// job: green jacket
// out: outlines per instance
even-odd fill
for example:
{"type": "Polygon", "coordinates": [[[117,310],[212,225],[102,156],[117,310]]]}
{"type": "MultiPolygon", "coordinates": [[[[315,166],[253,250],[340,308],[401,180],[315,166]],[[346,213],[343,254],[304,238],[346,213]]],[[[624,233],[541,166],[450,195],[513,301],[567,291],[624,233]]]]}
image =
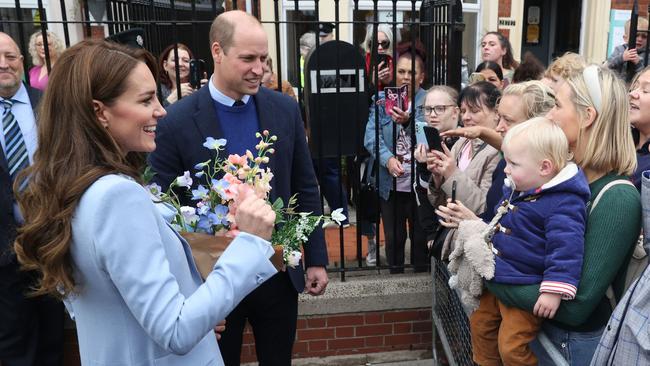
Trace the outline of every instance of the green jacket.
{"type": "MultiPolygon", "coordinates": [[[[574,300],[563,301],[553,321],[557,326],[569,330],[577,331],[598,329],[607,323],[611,310],[604,294],[611,283],[617,295],[621,295],[625,273],[641,228],[641,204],[639,192],[631,185],[615,185],[608,189],[588,218],[585,236],[583,267],[577,294],[574,300]]],[[[539,284],[522,286],[499,284],[487,282],[488,290],[508,306],[514,306],[531,312],[539,295],[539,284]]],[[[592,201],[606,184],[616,179],[629,179],[626,177],[610,174],[590,183],[592,201]]]]}

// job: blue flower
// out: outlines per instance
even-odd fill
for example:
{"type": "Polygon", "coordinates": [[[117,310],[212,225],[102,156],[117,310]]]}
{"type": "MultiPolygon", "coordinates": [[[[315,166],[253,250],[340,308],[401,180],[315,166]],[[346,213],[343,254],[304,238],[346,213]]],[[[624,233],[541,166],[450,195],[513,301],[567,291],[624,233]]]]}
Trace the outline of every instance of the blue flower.
{"type": "Polygon", "coordinates": [[[198,214],[201,216],[205,216],[210,210],[210,205],[204,202],[205,203],[199,203],[197,210],[197,214],[198,214]]]}
{"type": "Polygon", "coordinates": [[[200,171],[196,173],[195,172],[195,177],[200,179],[201,178],[205,175],[205,172],[204,171],[200,171]]]}
{"type": "Polygon", "coordinates": [[[209,234],[213,234],[211,219],[210,221],[209,216],[201,215],[197,224],[197,231],[204,232],[209,234]]]}
{"type": "Polygon", "coordinates": [[[192,190],[192,200],[201,200],[205,199],[208,195],[209,190],[202,185],[199,185],[196,190],[192,190]]]}
{"type": "Polygon", "coordinates": [[[221,205],[217,205],[214,210],[215,218],[216,218],[215,223],[218,224],[224,225],[228,225],[229,221],[228,223],[227,215],[229,211],[227,206],[221,205]]]}
{"type": "Polygon", "coordinates": [[[226,189],[230,186],[229,182],[222,178],[221,180],[212,179],[212,185],[211,189],[218,193],[224,200],[226,195],[225,193],[225,189],[226,189]]]}
{"type": "Polygon", "coordinates": [[[226,139],[215,139],[212,137],[207,137],[205,143],[204,141],[203,146],[209,149],[215,150],[219,150],[222,146],[226,145],[227,141],[226,139]]]}
{"type": "Polygon", "coordinates": [[[199,163],[194,166],[194,169],[199,170],[201,170],[205,168],[210,162],[210,160],[207,161],[199,163]]]}

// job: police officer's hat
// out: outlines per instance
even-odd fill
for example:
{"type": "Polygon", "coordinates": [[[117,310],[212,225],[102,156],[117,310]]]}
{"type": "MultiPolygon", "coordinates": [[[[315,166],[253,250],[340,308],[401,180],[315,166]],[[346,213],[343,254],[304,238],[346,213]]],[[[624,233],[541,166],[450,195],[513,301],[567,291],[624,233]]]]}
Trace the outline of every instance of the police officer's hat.
{"type": "Polygon", "coordinates": [[[325,23],[319,23],[319,36],[322,37],[328,36],[328,35],[332,33],[334,28],[334,24],[332,23],[327,22],[325,23]]]}
{"type": "Polygon", "coordinates": [[[143,38],[144,34],[144,28],[131,28],[131,29],[121,32],[112,35],[106,38],[106,40],[126,45],[130,47],[137,48],[144,48],[144,42],[143,38]]]}

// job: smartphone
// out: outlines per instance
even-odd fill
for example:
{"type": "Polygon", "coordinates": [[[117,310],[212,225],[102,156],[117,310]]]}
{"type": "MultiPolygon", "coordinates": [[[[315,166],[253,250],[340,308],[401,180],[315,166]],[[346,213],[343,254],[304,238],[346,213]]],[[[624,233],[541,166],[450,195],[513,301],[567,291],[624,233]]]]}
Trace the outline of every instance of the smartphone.
{"type": "Polygon", "coordinates": [[[456,201],[456,196],[457,182],[455,179],[452,183],[451,201],[453,203],[457,202],[456,201]]]}
{"type": "Polygon", "coordinates": [[[203,78],[203,74],[205,67],[205,61],[201,59],[191,59],[189,67],[189,83],[192,88],[197,89],[201,87],[201,81],[203,78]]]}
{"type": "Polygon", "coordinates": [[[389,67],[389,62],[390,56],[386,54],[377,54],[376,65],[378,65],[382,62],[383,62],[381,70],[382,69],[389,67]]]}
{"type": "Polygon", "coordinates": [[[428,126],[423,126],[424,135],[425,135],[429,151],[430,150],[443,151],[442,140],[437,129],[433,127],[426,125],[428,126]]]}
{"type": "Polygon", "coordinates": [[[472,72],[474,73],[471,73],[468,80],[469,84],[471,84],[482,81],[486,81],[486,77],[481,73],[477,72],[472,72]]]}

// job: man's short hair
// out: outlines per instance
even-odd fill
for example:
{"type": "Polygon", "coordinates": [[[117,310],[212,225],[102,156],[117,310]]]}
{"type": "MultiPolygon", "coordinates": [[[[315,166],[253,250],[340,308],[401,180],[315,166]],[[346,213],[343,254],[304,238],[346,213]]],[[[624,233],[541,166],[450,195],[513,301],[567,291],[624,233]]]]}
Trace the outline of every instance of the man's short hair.
{"type": "MultiPolygon", "coordinates": [[[[215,18],[211,26],[209,34],[210,46],[216,42],[218,42],[225,54],[233,43],[233,39],[235,32],[235,24],[231,21],[225,15],[230,12],[224,12],[215,18]]],[[[257,24],[261,24],[258,19],[251,15],[244,12],[248,16],[250,20],[254,20],[257,24]]]]}

